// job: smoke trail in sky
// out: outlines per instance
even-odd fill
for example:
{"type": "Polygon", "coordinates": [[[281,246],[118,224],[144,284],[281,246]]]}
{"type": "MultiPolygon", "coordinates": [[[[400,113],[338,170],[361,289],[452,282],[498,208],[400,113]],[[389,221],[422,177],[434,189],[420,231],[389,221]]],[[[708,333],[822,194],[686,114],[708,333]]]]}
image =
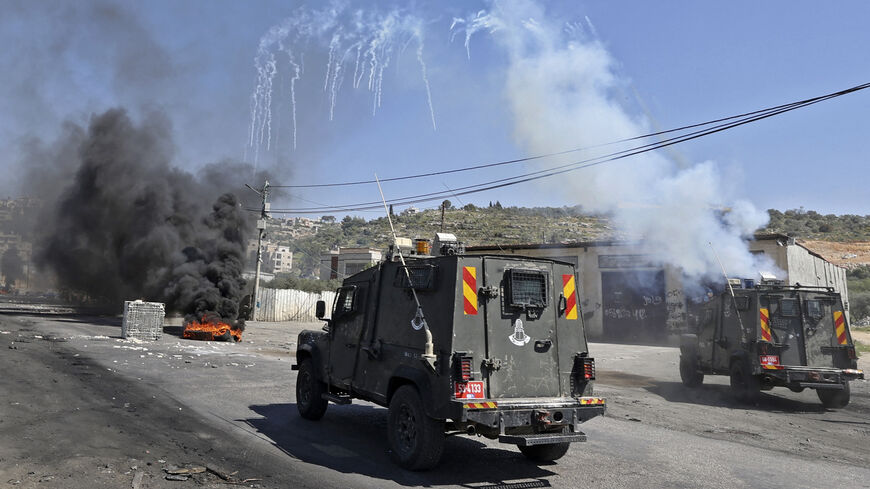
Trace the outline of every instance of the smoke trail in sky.
{"type": "MultiPolygon", "coordinates": [[[[646,120],[633,114],[622,105],[620,95],[627,82],[618,75],[615,60],[598,38],[592,23],[585,17],[573,23],[551,17],[543,6],[530,0],[510,0],[492,3],[492,8],[452,21],[451,39],[464,35],[466,53],[473,59],[472,38],[485,34],[508,55],[508,63],[504,91],[514,119],[514,139],[531,154],[539,154],[565,148],[586,147],[650,132],[646,120]]],[[[681,169],[659,153],[645,153],[628,159],[575,172],[559,182],[547,182],[549,192],[561,188],[570,202],[579,204],[589,211],[608,214],[623,231],[646,240],[660,262],[678,265],[690,280],[719,277],[718,266],[708,244],[712,241],[732,275],[754,276],[761,270],[777,270],[770,260],[750,254],[743,240],[767,222],[767,214],[759,211],[748,202],[732,199],[732,192],[713,162],[708,161],[681,169]]],[[[591,150],[583,154],[567,157],[562,163],[598,156],[604,153],[591,150]]],[[[620,150],[608,147],[607,152],[620,150]]]]}
{"type": "Polygon", "coordinates": [[[259,159],[261,150],[270,150],[276,137],[272,129],[273,112],[275,108],[274,81],[284,70],[290,71],[290,98],[293,148],[298,147],[296,83],[304,76],[304,53],[318,51],[326,53],[322,89],[328,100],[328,118],[331,122],[335,117],[338,97],[347,76],[351,76],[350,86],[358,90],[366,78],[365,87],[371,95],[372,115],[376,115],[383,102],[384,73],[394,60],[410,43],[416,43],[416,52],[433,128],[437,128],[430,87],[423,55],[423,24],[420,18],[397,9],[385,13],[377,10],[367,11],[359,9],[354,10],[341,3],[333,3],[319,11],[304,7],[262,35],[254,62],[257,73],[257,83],[251,97],[251,118],[248,146],[256,163],[259,159]]]}

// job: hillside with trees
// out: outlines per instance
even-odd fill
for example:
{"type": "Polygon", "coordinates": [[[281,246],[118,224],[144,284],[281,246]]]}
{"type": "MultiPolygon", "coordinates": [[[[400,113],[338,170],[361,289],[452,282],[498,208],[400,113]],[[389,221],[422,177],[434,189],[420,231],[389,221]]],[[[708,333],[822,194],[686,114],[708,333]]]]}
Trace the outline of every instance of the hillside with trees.
{"type": "MultiPolygon", "coordinates": [[[[436,232],[443,231],[455,234],[465,245],[574,242],[619,237],[607,220],[600,217],[585,215],[576,207],[550,208],[533,208],[503,207],[498,201],[486,207],[479,207],[469,204],[460,208],[454,207],[450,201],[444,201],[443,224],[441,209],[429,209],[394,215],[392,219],[398,236],[410,238],[433,238],[436,232]]],[[[367,221],[360,217],[347,216],[339,221],[324,215],[316,234],[291,238],[287,235],[292,231],[272,226],[267,232],[270,240],[289,243],[294,254],[294,262],[299,275],[306,277],[313,276],[323,252],[340,247],[367,247],[386,249],[391,241],[389,222],[386,217],[380,217],[367,221]]]]}

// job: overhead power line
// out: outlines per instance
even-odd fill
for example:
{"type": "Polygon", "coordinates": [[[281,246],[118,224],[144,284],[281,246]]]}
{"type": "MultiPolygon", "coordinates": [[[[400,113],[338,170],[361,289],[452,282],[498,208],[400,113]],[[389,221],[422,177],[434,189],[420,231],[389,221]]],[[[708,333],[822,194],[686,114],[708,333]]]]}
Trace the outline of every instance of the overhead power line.
{"type": "MultiPolygon", "coordinates": [[[[704,128],[665,139],[596,157],[504,178],[492,180],[453,189],[447,192],[441,191],[390,199],[386,203],[396,205],[406,205],[481,192],[541,179],[606,163],[698,138],[750,123],[868,88],[870,83],[864,83],[850,88],[803,100],[709,121],[680,127],[593,146],[511,160],[441,171],[383,179],[382,181],[394,181],[448,174],[506,165],[552,157],[666,134],[676,133],[698,128],[704,128]]],[[[276,213],[310,214],[325,212],[344,212],[368,210],[378,208],[383,204],[380,200],[353,204],[285,209],[271,209],[276,213]]],[[[275,185],[271,187],[296,188],[334,187],[376,183],[372,180],[366,181],[303,185],[275,185]]]]}

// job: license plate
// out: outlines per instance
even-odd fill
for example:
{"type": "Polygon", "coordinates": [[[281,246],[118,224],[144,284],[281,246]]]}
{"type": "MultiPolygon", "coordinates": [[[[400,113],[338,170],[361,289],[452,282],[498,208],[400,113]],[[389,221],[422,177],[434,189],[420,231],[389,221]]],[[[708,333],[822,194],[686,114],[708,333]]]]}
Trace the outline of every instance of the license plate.
{"type": "Polygon", "coordinates": [[[484,381],[470,381],[465,383],[457,382],[455,385],[455,399],[485,399],[484,390],[484,381]]]}
{"type": "Polygon", "coordinates": [[[779,365],[779,355],[760,355],[760,361],[761,365],[768,365],[772,366],[775,365],[779,365]]]}

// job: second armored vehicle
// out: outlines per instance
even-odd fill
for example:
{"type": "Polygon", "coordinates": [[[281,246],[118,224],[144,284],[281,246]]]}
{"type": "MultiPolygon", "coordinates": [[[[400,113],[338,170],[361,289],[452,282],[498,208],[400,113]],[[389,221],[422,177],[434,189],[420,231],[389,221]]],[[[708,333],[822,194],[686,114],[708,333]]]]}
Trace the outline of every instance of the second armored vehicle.
{"type": "Polygon", "coordinates": [[[840,294],[829,288],[792,286],[771,282],[756,285],[753,280],[732,280],[732,293],[728,289],[718,294],[710,294],[706,301],[690,306],[693,333],[681,336],[680,374],[684,384],[693,387],[702,383],[704,375],[729,375],[732,389],[739,398],[745,401],[753,401],[760,391],[780,386],[799,392],[807,388],[815,389],[823,405],[830,408],[844,408],[850,401],[850,381],[864,378],[863,372],[857,369],[857,358],[840,294]]]}

